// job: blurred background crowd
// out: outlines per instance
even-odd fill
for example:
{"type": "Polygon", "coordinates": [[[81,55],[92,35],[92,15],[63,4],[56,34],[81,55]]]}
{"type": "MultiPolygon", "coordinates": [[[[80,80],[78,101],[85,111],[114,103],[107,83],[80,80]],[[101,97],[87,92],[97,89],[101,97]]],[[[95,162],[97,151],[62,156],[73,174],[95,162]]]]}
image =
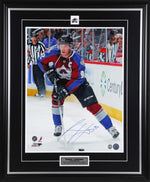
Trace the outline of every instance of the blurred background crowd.
{"type": "Polygon", "coordinates": [[[65,34],[66,35],[70,35],[73,39],[73,49],[82,55],[83,59],[86,61],[102,62],[111,63],[123,63],[123,30],[118,28],[111,29],[107,28],[103,29],[93,29],[95,28],[90,29],[86,28],[87,29],[69,29],[53,28],[49,29],[44,28],[30,29],[28,27],[27,32],[27,43],[28,45],[34,41],[34,38],[36,42],[42,42],[48,50],[51,47],[56,47],[59,42],[60,37],[65,34]]]}

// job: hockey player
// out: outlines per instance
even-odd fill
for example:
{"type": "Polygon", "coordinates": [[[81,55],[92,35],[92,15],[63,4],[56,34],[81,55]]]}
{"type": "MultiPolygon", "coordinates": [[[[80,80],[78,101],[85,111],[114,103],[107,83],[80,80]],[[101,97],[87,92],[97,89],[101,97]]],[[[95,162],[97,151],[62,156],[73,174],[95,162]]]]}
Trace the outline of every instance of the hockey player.
{"type": "Polygon", "coordinates": [[[93,90],[84,76],[85,70],[84,60],[82,59],[81,55],[71,49],[73,41],[72,38],[64,34],[60,39],[59,44],[59,50],[57,47],[52,50],[49,50],[42,55],[42,56],[38,58],[38,64],[42,71],[46,73],[50,81],[54,84],[56,80],[57,86],[57,93],[54,87],[52,95],[52,111],[55,128],[54,136],[60,136],[62,133],[62,125],[59,106],[60,103],[62,114],[63,112],[62,107],[65,99],[68,95],[73,94],[75,95],[83,107],[86,107],[88,111],[92,113],[96,118],[112,136],[114,138],[118,138],[119,132],[115,128],[112,123],[110,118],[98,102],[93,90]]]}

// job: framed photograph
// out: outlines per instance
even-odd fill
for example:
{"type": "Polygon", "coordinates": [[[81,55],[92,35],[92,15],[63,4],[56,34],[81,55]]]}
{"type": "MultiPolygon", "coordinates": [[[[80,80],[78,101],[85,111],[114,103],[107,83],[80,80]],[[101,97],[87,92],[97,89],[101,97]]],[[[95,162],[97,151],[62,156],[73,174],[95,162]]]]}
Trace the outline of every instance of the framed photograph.
{"type": "MultiPolygon", "coordinates": [[[[26,27],[25,33],[26,45],[25,49],[26,53],[26,60],[29,62],[26,68],[26,91],[25,98],[26,96],[25,142],[25,153],[54,153],[52,152],[67,153],[83,153],[83,151],[87,153],[115,153],[124,153],[124,126],[123,115],[124,75],[124,64],[122,64],[124,57],[124,27],[43,27],[26,27]],[[49,75],[45,74],[40,70],[42,74],[44,84],[38,85],[36,78],[35,71],[37,66],[42,68],[43,71],[43,66],[41,67],[40,62],[44,65],[45,59],[47,63],[47,54],[49,60],[47,64],[51,64],[55,63],[55,70],[59,76],[57,83],[65,81],[70,92],[70,96],[66,97],[66,102],[57,106],[53,100],[52,92],[56,84],[49,82],[49,75]],[[111,122],[118,127],[119,136],[113,142],[111,135],[114,133],[110,133],[101,128],[105,124],[100,127],[99,123],[104,119],[99,119],[99,113],[104,112],[102,108],[105,108],[105,110],[111,118],[111,122]],[[92,95],[84,93],[83,98],[89,101],[81,101],[78,96],[78,91],[85,82],[88,86],[84,91],[91,87],[93,88],[92,95]],[[65,59],[62,56],[65,51],[62,47],[64,45],[62,41],[66,36],[72,39],[70,44],[71,50],[65,59]],[[36,36],[34,32],[39,31],[40,29],[40,33],[46,31],[48,37],[44,38],[42,43],[36,36]],[[111,48],[106,50],[106,39],[114,41],[120,41],[120,43],[115,43],[115,47],[113,44],[113,54],[111,48]],[[62,126],[62,134],[58,137],[53,135],[56,126],[60,127],[60,123],[62,126]],[[58,50],[62,52],[57,58],[53,60],[53,54],[58,50]],[[49,39],[49,32],[55,34],[55,37],[49,39]],[[80,65],[76,69],[73,64],[79,61],[80,65]],[[43,126],[43,133],[41,128],[41,124],[47,121],[46,127],[43,126]],[[35,52],[37,49],[36,44],[39,44],[39,52],[35,52]],[[96,107],[93,114],[90,107],[96,107]],[[98,100],[92,99],[95,94],[98,100]],[[49,41],[52,46],[47,46],[49,41]],[[81,58],[75,58],[80,55],[83,57],[81,58]],[[38,66],[36,59],[40,61],[38,66]],[[118,82],[114,81],[119,77],[118,82]],[[102,143],[97,146],[97,142],[102,143]],[[60,108],[62,109],[63,106],[63,109],[60,113],[60,108]],[[113,39],[114,36],[118,40],[113,39]],[[73,76],[70,75],[75,75],[75,79],[73,76]],[[33,128],[36,126],[35,131],[33,128]],[[34,46],[34,40],[36,41],[34,46]]],[[[117,134],[117,128],[115,134],[117,134]]]]}
{"type": "Polygon", "coordinates": [[[0,150],[1,154],[0,163],[1,179],[10,181],[26,179],[45,180],[58,180],[67,181],[72,176],[74,180],[82,179],[84,181],[99,180],[112,181],[120,180],[125,181],[149,181],[149,169],[148,98],[148,76],[149,72],[148,53],[148,12],[149,2],[135,1],[130,4],[124,1],[116,1],[113,5],[106,1],[83,2],[79,5],[76,1],[62,1],[36,1],[27,1],[23,3],[13,1],[1,2],[1,21],[3,25],[1,36],[2,40],[1,44],[2,66],[1,83],[3,90],[1,98],[3,103],[1,129],[1,135],[3,146],[0,150]]]}

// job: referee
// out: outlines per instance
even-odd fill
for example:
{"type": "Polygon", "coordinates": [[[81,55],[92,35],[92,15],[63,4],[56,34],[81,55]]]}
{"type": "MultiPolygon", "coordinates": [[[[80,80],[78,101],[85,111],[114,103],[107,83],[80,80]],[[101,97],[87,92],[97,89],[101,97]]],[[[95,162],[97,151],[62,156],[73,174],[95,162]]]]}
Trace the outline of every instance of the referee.
{"type": "Polygon", "coordinates": [[[46,49],[44,44],[42,42],[38,41],[38,39],[37,34],[33,33],[31,35],[31,41],[28,45],[27,51],[28,59],[28,67],[32,61],[33,69],[33,76],[38,92],[35,96],[38,97],[44,97],[45,95],[45,91],[46,93],[45,89],[44,74],[41,70],[37,64],[37,59],[45,50],[46,49]]]}

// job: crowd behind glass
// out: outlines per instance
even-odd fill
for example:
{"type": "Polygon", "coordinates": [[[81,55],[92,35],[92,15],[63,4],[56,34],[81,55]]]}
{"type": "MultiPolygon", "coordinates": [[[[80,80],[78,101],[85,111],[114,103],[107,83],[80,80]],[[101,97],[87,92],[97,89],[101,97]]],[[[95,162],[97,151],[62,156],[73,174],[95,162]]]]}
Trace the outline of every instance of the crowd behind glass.
{"type": "Polygon", "coordinates": [[[27,29],[27,33],[28,39],[27,43],[31,43],[31,34],[34,33],[37,35],[38,41],[42,41],[46,48],[47,49],[57,46],[59,42],[60,37],[65,34],[70,35],[73,39],[73,45],[72,49],[73,49],[82,55],[83,59],[86,61],[102,62],[111,63],[123,63],[123,32],[121,28],[109,29],[108,28],[102,29],[72,29],[44,29],[38,28],[40,29],[27,29]]]}

